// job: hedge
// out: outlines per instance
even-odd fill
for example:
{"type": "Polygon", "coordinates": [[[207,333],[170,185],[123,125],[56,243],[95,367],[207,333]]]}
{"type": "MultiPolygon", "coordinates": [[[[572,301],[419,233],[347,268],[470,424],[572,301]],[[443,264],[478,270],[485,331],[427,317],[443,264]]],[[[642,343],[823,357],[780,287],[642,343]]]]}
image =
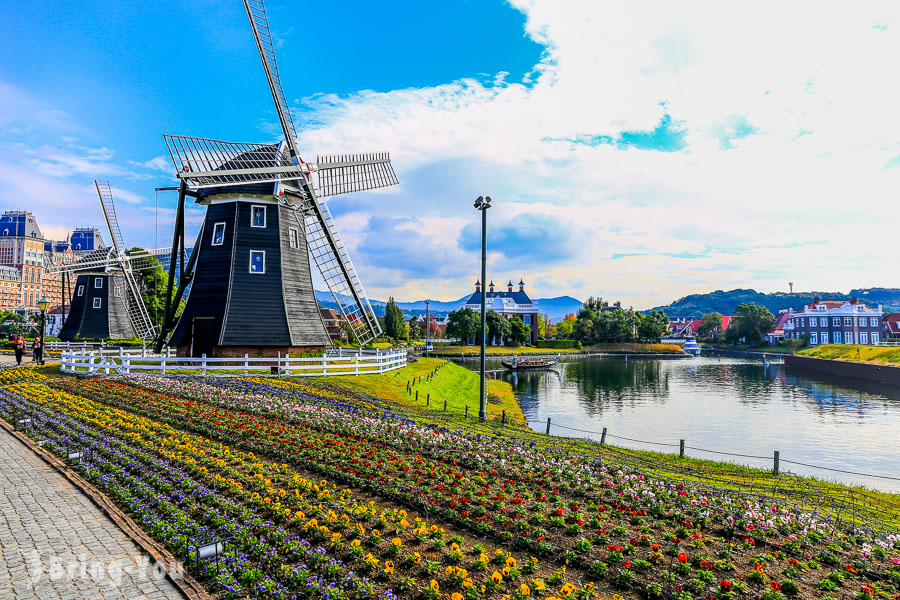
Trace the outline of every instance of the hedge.
{"type": "Polygon", "coordinates": [[[580,341],[574,340],[538,340],[536,344],[537,348],[565,349],[580,348],[581,345],[580,341]]]}

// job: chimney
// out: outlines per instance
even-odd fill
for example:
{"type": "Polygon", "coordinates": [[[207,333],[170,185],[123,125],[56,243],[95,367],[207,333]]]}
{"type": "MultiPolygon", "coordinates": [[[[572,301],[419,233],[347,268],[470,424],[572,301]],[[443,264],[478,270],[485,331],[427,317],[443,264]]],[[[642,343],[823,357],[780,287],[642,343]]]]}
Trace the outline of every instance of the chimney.
{"type": "Polygon", "coordinates": [[[513,292],[513,285],[511,281],[512,280],[509,280],[508,285],[508,292],[511,293],[513,292]]]}
{"type": "Polygon", "coordinates": [[[519,287],[519,292],[524,292],[524,282],[522,278],[520,278],[520,282],[518,283],[519,287]]]}
{"type": "Polygon", "coordinates": [[[814,295],[813,303],[819,303],[820,301],[820,296],[816,295],[815,297],[814,295]]]}
{"type": "Polygon", "coordinates": [[[621,308],[621,303],[620,301],[616,301],[614,304],[615,307],[617,308],[621,308]]]}
{"type": "Polygon", "coordinates": [[[480,293],[481,289],[481,284],[480,280],[477,280],[475,284],[475,291],[476,293],[480,293]]]}
{"type": "Polygon", "coordinates": [[[856,303],[857,302],[857,298],[856,296],[852,296],[851,301],[852,303],[856,303]]]}
{"type": "Polygon", "coordinates": [[[494,293],[494,288],[495,286],[492,280],[489,285],[489,291],[490,293],[494,293]]]}

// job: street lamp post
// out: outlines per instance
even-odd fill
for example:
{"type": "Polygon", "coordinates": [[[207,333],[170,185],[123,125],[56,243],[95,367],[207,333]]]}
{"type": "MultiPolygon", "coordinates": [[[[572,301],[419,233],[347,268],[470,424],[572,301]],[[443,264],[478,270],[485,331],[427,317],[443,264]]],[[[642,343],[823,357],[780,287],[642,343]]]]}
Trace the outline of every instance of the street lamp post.
{"type": "Polygon", "coordinates": [[[430,300],[426,299],[424,302],[426,307],[426,311],[425,326],[426,330],[425,335],[425,356],[428,357],[429,337],[429,325],[430,327],[429,318],[429,308],[430,300]]]}
{"type": "Polygon", "coordinates": [[[485,358],[486,350],[486,289],[487,285],[486,272],[486,211],[490,206],[491,200],[490,196],[483,197],[479,196],[474,203],[474,207],[482,213],[482,228],[481,247],[482,251],[481,262],[481,337],[480,360],[480,391],[479,420],[483,422],[487,420],[486,407],[485,380],[486,362],[485,358]]]}
{"type": "Polygon", "coordinates": [[[41,349],[39,357],[39,362],[43,363],[43,352],[46,345],[46,312],[49,305],[49,300],[45,297],[43,297],[38,300],[38,305],[41,311],[41,327],[40,331],[41,345],[41,349]]]}

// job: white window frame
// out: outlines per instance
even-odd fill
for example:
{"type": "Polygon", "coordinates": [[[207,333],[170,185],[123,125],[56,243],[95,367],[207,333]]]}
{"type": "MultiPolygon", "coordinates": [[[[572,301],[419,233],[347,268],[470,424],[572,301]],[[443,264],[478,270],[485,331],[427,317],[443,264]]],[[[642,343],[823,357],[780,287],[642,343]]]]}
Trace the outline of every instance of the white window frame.
{"type": "Polygon", "coordinates": [[[868,345],[868,332],[860,332],[859,334],[860,340],[860,344],[868,345]]]}
{"type": "Polygon", "coordinates": [[[840,317],[833,317],[833,322],[832,320],[833,326],[840,326],[840,317]]]}
{"type": "Polygon", "coordinates": [[[299,249],[299,230],[296,228],[289,228],[289,247],[293,249],[299,249]]]}
{"type": "Polygon", "coordinates": [[[102,289],[103,285],[103,279],[100,277],[95,277],[94,284],[95,289],[102,289]]]}
{"type": "Polygon", "coordinates": [[[845,338],[850,338],[845,341],[845,343],[849,344],[853,344],[855,343],[855,339],[854,332],[852,331],[849,331],[845,332],[845,338]]]}
{"type": "Polygon", "coordinates": [[[810,317],[809,321],[810,323],[810,327],[814,327],[818,326],[818,318],[816,317],[810,317]]]}
{"type": "Polygon", "coordinates": [[[92,304],[92,308],[97,309],[103,308],[102,307],[102,298],[96,297],[98,298],[94,298],[92,304]]]}
{"type": "Polygon", "coordinates": [[[846,316],[844,318],[844,325],[847,326],[852,326],[852,317],[846,316]]]}
{"type": "Polygon", "coordinates": [[[818,339],[817,332],[811,332],[810,335],[810,345],[818,345],[818,339]]]}
{"type": "Polygon", "coordinates": [[[877,317],[872,316],[871,318],[870,316],[870,326],[873,327],[877,327],[878,323],[877,322],[877,317]]]}
{"type": "Polygon", "coordinates": [[[828,332],[826,331],[822,331],[820,335],[821,344],[828,344],[828,338],[829,340],[828,332]]]}
{"type": "Polygon", "coordinates": [[[265,260],[266,251],[256,250],[250,250],[250,256],[248,268],[248,272],[251,274],[265,274],[266,267],[265,260]],[[253,258],[254,254],[262,254],[262,271],[253,271],[253,258]]]}
{"type": "Polygon", "coordinates": [[[266,212],[267,207],[264,205],[251,205],[251,219],[250,226],[254,228],[265,228],[267,221],[267,216],[266,212]],[[255,210],[258,208],[262,209],[263,223],[260,225],[254,224],[255,210]]]}
{"type": "Polygon", "coordinates": [[[873,345],[877,345],[880,343],[879,340],[879,333],[875,332],[871,332],[871,344],[873,345]]]}
{"type": "Polygon", "coordinates": [[[84,293],[84,285],[79,285],[78,288],[77,292],[77,296],[81,297],[84,293]]]}
{"type": "Polygon", "coordinates": [[[215,222],[214,226],[211,246],[221,246],[224,244],[224,240],[226,229],[226,222],[215,222]],[[216,235],[218,230],[221,225],[221,240],[218,242],[216,242],[216,235]]]}
{"type": "Polygon", "coordinates": [[[833,332],[833,339],[834,337],[833,343],[837,344],[841,344],[842,342],[842,338],[841,331],[837,331],[833,332]]]}

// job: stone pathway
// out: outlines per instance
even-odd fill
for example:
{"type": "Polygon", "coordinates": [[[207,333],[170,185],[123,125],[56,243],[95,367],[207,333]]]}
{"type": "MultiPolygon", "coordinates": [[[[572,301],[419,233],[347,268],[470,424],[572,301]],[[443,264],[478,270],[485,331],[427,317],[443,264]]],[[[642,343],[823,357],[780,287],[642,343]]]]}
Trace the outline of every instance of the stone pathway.
{"type": "Polygon", "coordinates": [[[181,592],[169,582],[132,541],[82,492],[4,429],[0,428],[0,599],[150,599],[183,599],[181,592]]]}

